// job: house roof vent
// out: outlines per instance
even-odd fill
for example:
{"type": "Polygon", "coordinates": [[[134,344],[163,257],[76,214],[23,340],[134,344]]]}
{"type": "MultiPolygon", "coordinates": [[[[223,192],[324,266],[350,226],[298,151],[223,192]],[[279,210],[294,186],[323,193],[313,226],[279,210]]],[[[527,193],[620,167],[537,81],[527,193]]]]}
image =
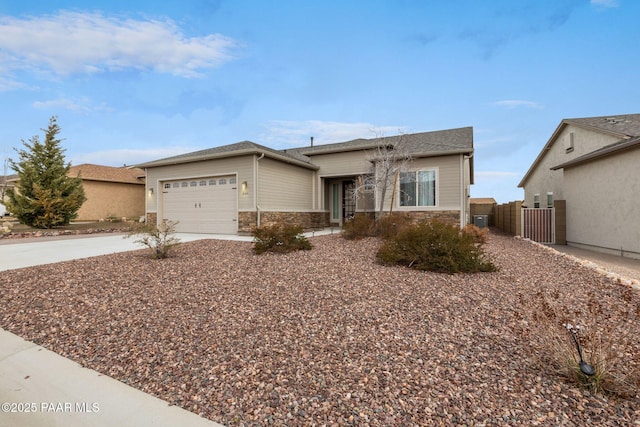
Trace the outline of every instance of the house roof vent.
{"type": "Polygon", "coordinates": [[[616,117],[609,117],[607,118],[606,119],[607,123],[611,124],[615,124],[627,122],[625,121],[627,120],[616,117]]]}

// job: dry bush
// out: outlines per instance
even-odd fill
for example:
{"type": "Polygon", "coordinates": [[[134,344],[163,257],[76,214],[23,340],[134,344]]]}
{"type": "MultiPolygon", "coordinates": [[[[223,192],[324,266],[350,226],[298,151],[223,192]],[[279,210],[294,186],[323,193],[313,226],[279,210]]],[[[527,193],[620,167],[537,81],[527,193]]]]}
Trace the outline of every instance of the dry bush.
{"type": "Polygon", "coordinates": [[[476,242],[471,235],[461,232],[457,226],[435,221],[424,221],[413,225],[404,227],[397,234],[386,239],[376,254],[379,262],[386,265],[403,265],[420,270],[448,273],[496,272],[497,268],[485,258],[482,244],[476,242]]]}
{"type": "MultiPolygon", "coordinates": [[[[637,339],[629,332],[632,328],[625,328],[625,323],[615,322],[616,331],[603,329],[606,317],[605,313],[596,299],[592,297],[588,303],[586,312],[573,308],[564,307],[558,300],[558,293],[550,295],[540,290],[533,298],[520,295],[520,301],[526,323],[529,325],[530,333],[525,333],[529,338],[534,362],[538,368],[547,371],[595,394],[599,393],[627,398],[633,398],[640,388],[640,372],[636,369],[629,369],[628,363],[633,353],[633,345],[637,339]],[[586,375],[580,368],[579,354],[572,336],[573,332],[581,348],[583,360],[595,369],[595,375],[586,375]]],[[[630,324],[638,321],[638,316],[628,309],[623,316],[630,324]]]]}
{"type": "Polygon", "coordinates": [[[298,250],[309,250],[313,247],[306,237],[302,235],[303,230],[301,225],[284,225],[276,223],[276,224],[255,228],[252,232],[254,239],[254,245],[253,249],[256,254],[261,254],[265,252],[286,253],[298,250]]]}
{"type": "Polygon", "coordinates": [[[385,239],[391,238],[396,235],[405,228],[413,224],[413,219],[408,213],[393,213],[380,217],[376,222],[375,231],[375,235],[385,239]]]}
{"type": "Polygon", "coordinates": [[[371,237],[375,235],[375,220],[368,215],[359,214],[348,220],[343,224],[341,236],[348,240],[356,240],[368,237],[371,237]]]}
{"type": "Polygon", "coordinates": [[[461,230],[465,233],[473,237],[475,242],[483,244],[487,242],[488,238],[488,228],[480,228],[473,224],[468,224],[461,230]]]}
{"type": "Polygon", "coordinates": [[[159,227],[154,224],[146,224],[133,227],[126,237],[138,236],[136,242],[148,247],[151,251],[153,258],[159,259],[163,259],[168,257],[171,250],[180,244],[180,239],[175,236],[177,221],[164,221],[159,227]]]}

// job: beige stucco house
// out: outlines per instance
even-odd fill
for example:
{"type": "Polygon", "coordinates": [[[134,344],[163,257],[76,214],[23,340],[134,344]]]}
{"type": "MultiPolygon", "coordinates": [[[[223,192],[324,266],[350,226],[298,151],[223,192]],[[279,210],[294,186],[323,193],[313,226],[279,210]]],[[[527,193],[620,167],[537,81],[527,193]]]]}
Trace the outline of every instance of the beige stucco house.
{"type": "Polygon", "coordinates": [[[145,195],[144,171],[136,168],[103,166],[91,164],[83,164],[70,167],[69,176],[80,176],[85,194],[87,199],[78,212],[77,221],[91,221],[112,218],[139,218],[145,214],[144,193],[145,195]]]}
{"type": "Polygon", "coordinates": [[[249,233],[254,227],[276,222],[297,223],[306,228],[315,228],[341,224],[356,213],[371,213],[380,202],[381,194],[375,191],[356,196],[365,176],[378,173],[376,154],[378,147],[395,147],[410,155],[411,160],[387,192],[384,202],[386,212],[393,205],[393,210],[427,218],[437,218],[464,226],[469,220],[469,190],[473,180],[473,131],[471,127],[411,134],[392,137],[354,140],[346,142],[281,150],[276,150],[248,141],[185,154],[137,165],[146,170],[146,213],[149,221],[159,223],[165,220],[178,221],[177,230],[183,232],[200,232],[230,234],[249,233]]]}
{"type": "Polygon", "coordinates": [[[526,207],[546,207],[552,205],[554,200],[566,200],[566,236],[567,244],[640,259],[640,173],[638,168],[640,164],[640,114],[569,119],[563,119],[519,184],[524,190],[526,207]]]}
{"type": "MultiPolygon", "coordinates": [[[[72,177],[81,177],[86,200],[81,207],[74,221],[97,221],[112,218],[139,218],[145,215],[145,175],[143,170],[133,167],[114,167],[91,164],[83,164],[76,166],[71,166],[68,175],[72,177]]],[[[7,177],[7,185],[12,187],[19,178],[18,174],[7,177]]]]}

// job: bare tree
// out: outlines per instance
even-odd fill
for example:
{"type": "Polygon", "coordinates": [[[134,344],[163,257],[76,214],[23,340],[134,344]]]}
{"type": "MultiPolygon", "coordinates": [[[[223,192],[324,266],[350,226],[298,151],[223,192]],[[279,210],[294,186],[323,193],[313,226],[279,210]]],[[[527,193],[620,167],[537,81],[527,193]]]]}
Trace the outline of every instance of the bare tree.
{"type": "Polygon", "coordinates": [[[406,134],[401,134],[393,137],[377,137],[378,143],[373,153],[369,155],[367,159],[371,162],[372,166],[369,174],[359,177],[354,191],[357,200],[367,194],[379,195],[379,203],[376,207],[376,218],[380,218],[384,210],[384,204],[387,193],[391,188],[392,194],[390,213],[392,212],[395,199],[396,187],[400,172],[406,170],[411,160],[411,156],[406,146],[406,134]]]}

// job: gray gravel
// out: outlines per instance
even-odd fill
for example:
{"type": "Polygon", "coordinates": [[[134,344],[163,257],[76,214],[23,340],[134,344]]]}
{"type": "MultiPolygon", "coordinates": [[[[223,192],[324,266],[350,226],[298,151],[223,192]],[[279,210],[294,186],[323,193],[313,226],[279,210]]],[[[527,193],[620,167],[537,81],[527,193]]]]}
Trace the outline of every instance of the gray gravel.
{"type": "Polygon", "coordinates": [[[0,327],[89,367],[210,419],[229,425],[596,425],[640,425],[640,393],[625,399],[590,394],[542,368],[529,340],[540,332],[528,317],[535,305],[533,296],[543,294],[575,323],[589,314],[595,300],[605,316],[598,317],[596,326],[613,339],[631,336],[620,347],[627,370],[640,369],[640,293],[579,264],[527,242],[502,235],[491,235],[486,251],[501,271],[471,275],[444,275],[376,265],[374,255],[378,242],[373,239],[351,242],[334,235],[313,238],[314,250],[282,255],[253,255],[250,243],[209,240],[182,244],[168,260],[150,260],[144,250],[5,272],[0,277],[0,327]]]}

